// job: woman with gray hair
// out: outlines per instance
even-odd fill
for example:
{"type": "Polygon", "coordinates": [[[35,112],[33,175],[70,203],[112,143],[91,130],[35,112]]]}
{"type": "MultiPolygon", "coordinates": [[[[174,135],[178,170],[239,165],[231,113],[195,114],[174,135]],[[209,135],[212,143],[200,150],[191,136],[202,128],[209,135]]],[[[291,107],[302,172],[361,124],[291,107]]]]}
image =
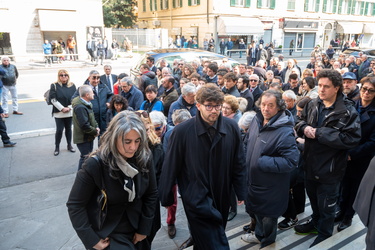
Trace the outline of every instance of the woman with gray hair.
{"type": "Polygon", "coordinates": [[[78,172],[67,203],[68,210],[71,222],[78,235],[87,249],[105,249],[110,245],[110,249],[151,249],[150,243],[145,238],[150,234],[157,201],[157,188],[155,174],[152,164],[152,156],[148,144],[148,140],[145,127],[139,116],[130,111],[122,111],[114,117],[101,139],[101,144],[98,150],[90,155],[83,165],[82,169],[78,172]],[[104,208],[107,213],[104,219],[98,219],[100,211],[104,208]],[[101,193],[103,202],[99,208],[97,199],[101,193]]]}

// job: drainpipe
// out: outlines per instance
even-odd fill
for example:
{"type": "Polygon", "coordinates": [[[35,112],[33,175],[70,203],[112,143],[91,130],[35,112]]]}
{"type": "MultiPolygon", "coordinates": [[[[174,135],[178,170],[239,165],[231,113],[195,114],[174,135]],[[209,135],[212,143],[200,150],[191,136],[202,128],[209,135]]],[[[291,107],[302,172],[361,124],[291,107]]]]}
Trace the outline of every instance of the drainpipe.
{"type": "Polygon", "coordinates": [[[217,15],[215,16],[214,17],[214,33],[215,47],[215,51],[213,52],[217,52],[218,50],[219,43],[218,38],[218,31],[217,24],[217,20],[219,16],[217,15]]]}

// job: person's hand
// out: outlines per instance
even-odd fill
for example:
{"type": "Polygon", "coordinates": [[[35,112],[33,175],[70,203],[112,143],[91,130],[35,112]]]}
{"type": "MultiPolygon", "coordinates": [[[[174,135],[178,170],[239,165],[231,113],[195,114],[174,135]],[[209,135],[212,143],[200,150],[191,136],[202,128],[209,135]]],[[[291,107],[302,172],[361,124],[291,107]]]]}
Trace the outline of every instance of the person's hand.
{"type": "Polygon", "coordinates": [[[307,126],[304,130],[304,132],[305,136],[311,139],[315,139],[315,137],[316,129],[310,126],[307,126]]]}
{"type": "Polygon", "coordinates": [[[133,243],[134,245],[143,240],[146,238],[146,235],[142,235],[137,233],[135,233],[133,239],[133,243]]]}
{"type": "Polygon", "coordinates": [[[109,246],[110,242],[108,236],[107,238],[103,239],[105,240],[101,239],[100,240],[93,248],[99,250],[105,249],[105,248],[109,246]]]}
{"type": "Polygon", "coordinates": [[[244,203],[243,199],[242,201],[237,201],[237,205],[239,205],[239,206],[244,204],[244,203]]]}
{"type": "Polygon", "coordinates": [[[351,161],[351,158],[349,154],[347,160],[350,161],[351,161]]]}
{"type": "Polygon", "coordinates": [[[106,105],[108,109],[110,107],[110,103],[107,102],[106,105]]]}
{"type": "Polygon", "coordinates": [[[298,143],[303,144],[305,143],[305,139],[304,139],[300,137],[299,136],[296,140],[298,143]]]}
{"type": "Polygon", "coordinates": [[[100,128],[96,128],[97,132],[97,136],[99,136],[100,132],[100,128]]]}
{"type": "Polygon", "coordinates": [[[0,115],[3,119],[5,116],[5,115],[6,114],[2,113],[0,115]]]}
{"type": "Polygon", "coordinates": [[[64,113],[66,113],[70,111],[70,108],[66,107],[64,107],[61,111],[64,113]]]}

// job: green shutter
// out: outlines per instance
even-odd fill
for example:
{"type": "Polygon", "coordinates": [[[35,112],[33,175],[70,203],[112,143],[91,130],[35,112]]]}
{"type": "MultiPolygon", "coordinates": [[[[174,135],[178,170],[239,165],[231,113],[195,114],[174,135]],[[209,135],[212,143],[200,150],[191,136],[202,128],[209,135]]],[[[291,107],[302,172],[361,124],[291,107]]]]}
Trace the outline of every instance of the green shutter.
{"type": "Polygon", "coordinates": [[[262,0],[257,0],[257,8],[262,8],[262,0]]]}
{"type": "Polygon", "coordinates": [[[347,10],[347,14],[350,14],[351,12],[352,0],[349,0],[348,3],[347,10]]]}
{"type": "Polygon", "coordinates": [[[375,16],[375,3],[372,3],[372,16],[375,16]]]}
{"type": "Polygon", "coordinates": [[[326,13],[327,9],[327,0],[324,0],[323,3],[323,8],[322,12],[325,13],[326,13]]]}
{"type": "Polygon", "coordinates": [[[166,2],[166,9],[169,9],[169,0],[166,2]]]}
{"type": "Polygon", "coordinates": [[[180,7],[183,7],[183,0],[179,0],[180,2],[180,7]]]}
{"type": "Polygon", "coordinates": [[[359,12],[360,15],[364,15],[365,6],[365,2],[361,2],[360,14],[359,12]]]}
{"type": "Polygon", "coordinates": [[[197,0],[197,5],[200,5],[200,0],[197,0]]]}
{"type": "Polygon", "coordinates": [[[337,0],[334,0],[333,2],[333,6],[332,13],[337,13],[337,0]]]}
{"type": "Polygon", "coordinates": [[[320,0],[316,0],[315,12],[318,13],[320,10],[320,0]]]}
{"type": "Polygon", "coordinates": [[[233,7],[236,5],[236,0],[230,0],[230,6],[233,7]]]}
{"type": "Polygon", "coordinates": [[[191,0],[188,0],[188,6],[191,6],[192,4],[191,0]]]}
{"type": "Polygon", "coordinates": [[[338,8],[338,12],[336,13],[341,14],[342,14],[342,6],[343,0],[340,0],[339,3],[338,8]]]}
{"type": "Polygon", "coordinates": [[[153,9],[153,0],[150,0],[150,11],[154,10],[153,9]]]}
{"type": "Polygon", "coordinates": [[[271,0],[270,5],[270,9],[275,9],[275,0],[271,0]]]}
{"type": "Polygon", "coordinates": [[[163,10],[163,0],[160,0],[160,9],[163,10]]]}
{"type": "Polygon", "coordinates": [[[351,14],[354,15],[355,14],[355,10],[358,3],[356,0],[354,0],[352,1],[352,5],[351,14]]]}
{"type": "Polygon", "coordinates": [[[368,7],[370,3],[368,2],[366,2],[365,5],[364,15],[367,15],[368,13],[368,7]]]}
{"type": "Polygon", "coordinates": [[[245,7],[250,7],[251,4],[251,0],[245,0],[245,7]]]}
{"type": "Polygon", "coordinates": [[[309,9],[308,8],[309,0],[305,0],[304,11],[307,12],[308,12],[309,9]]]}
{"type": "Polygon", "coordinates": [[[176,8],[176,0],[172,0],[172,8],[176,8]]]}

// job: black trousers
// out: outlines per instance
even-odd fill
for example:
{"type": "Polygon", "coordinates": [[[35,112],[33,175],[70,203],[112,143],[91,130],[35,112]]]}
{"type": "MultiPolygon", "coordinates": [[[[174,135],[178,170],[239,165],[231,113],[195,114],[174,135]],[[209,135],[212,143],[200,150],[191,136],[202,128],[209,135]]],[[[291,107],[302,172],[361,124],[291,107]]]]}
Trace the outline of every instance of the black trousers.
{"type": "Polygon", "coordinates": [[[55,145],[58,149],[62,138],[62,135],[65,128],[65,135],[67,143],[67,145],[71,145],[72,137],[72,117],[67,117],[69,118],[55,118],[56,127],[55,140],[55,145]]]}
{"type": "Polygon", "coordinates": [[[94,141],[89,142],[81,143],[77,144],[77,146],[80,152],[80,158],[78,168],[79,171],[82,167],[82,163],[83,164],[87,155],[91,153],[93,149],[94,141]]]}
{"type": "Polygon", "coordinates": [[[0,132],[1,138],[3,142],[3,143],[7,144],[5,143],[9,143],[10,139],[6,131],[7,129],[5,123],[2,119],[1,117],[0,119],[0,132]]]}

